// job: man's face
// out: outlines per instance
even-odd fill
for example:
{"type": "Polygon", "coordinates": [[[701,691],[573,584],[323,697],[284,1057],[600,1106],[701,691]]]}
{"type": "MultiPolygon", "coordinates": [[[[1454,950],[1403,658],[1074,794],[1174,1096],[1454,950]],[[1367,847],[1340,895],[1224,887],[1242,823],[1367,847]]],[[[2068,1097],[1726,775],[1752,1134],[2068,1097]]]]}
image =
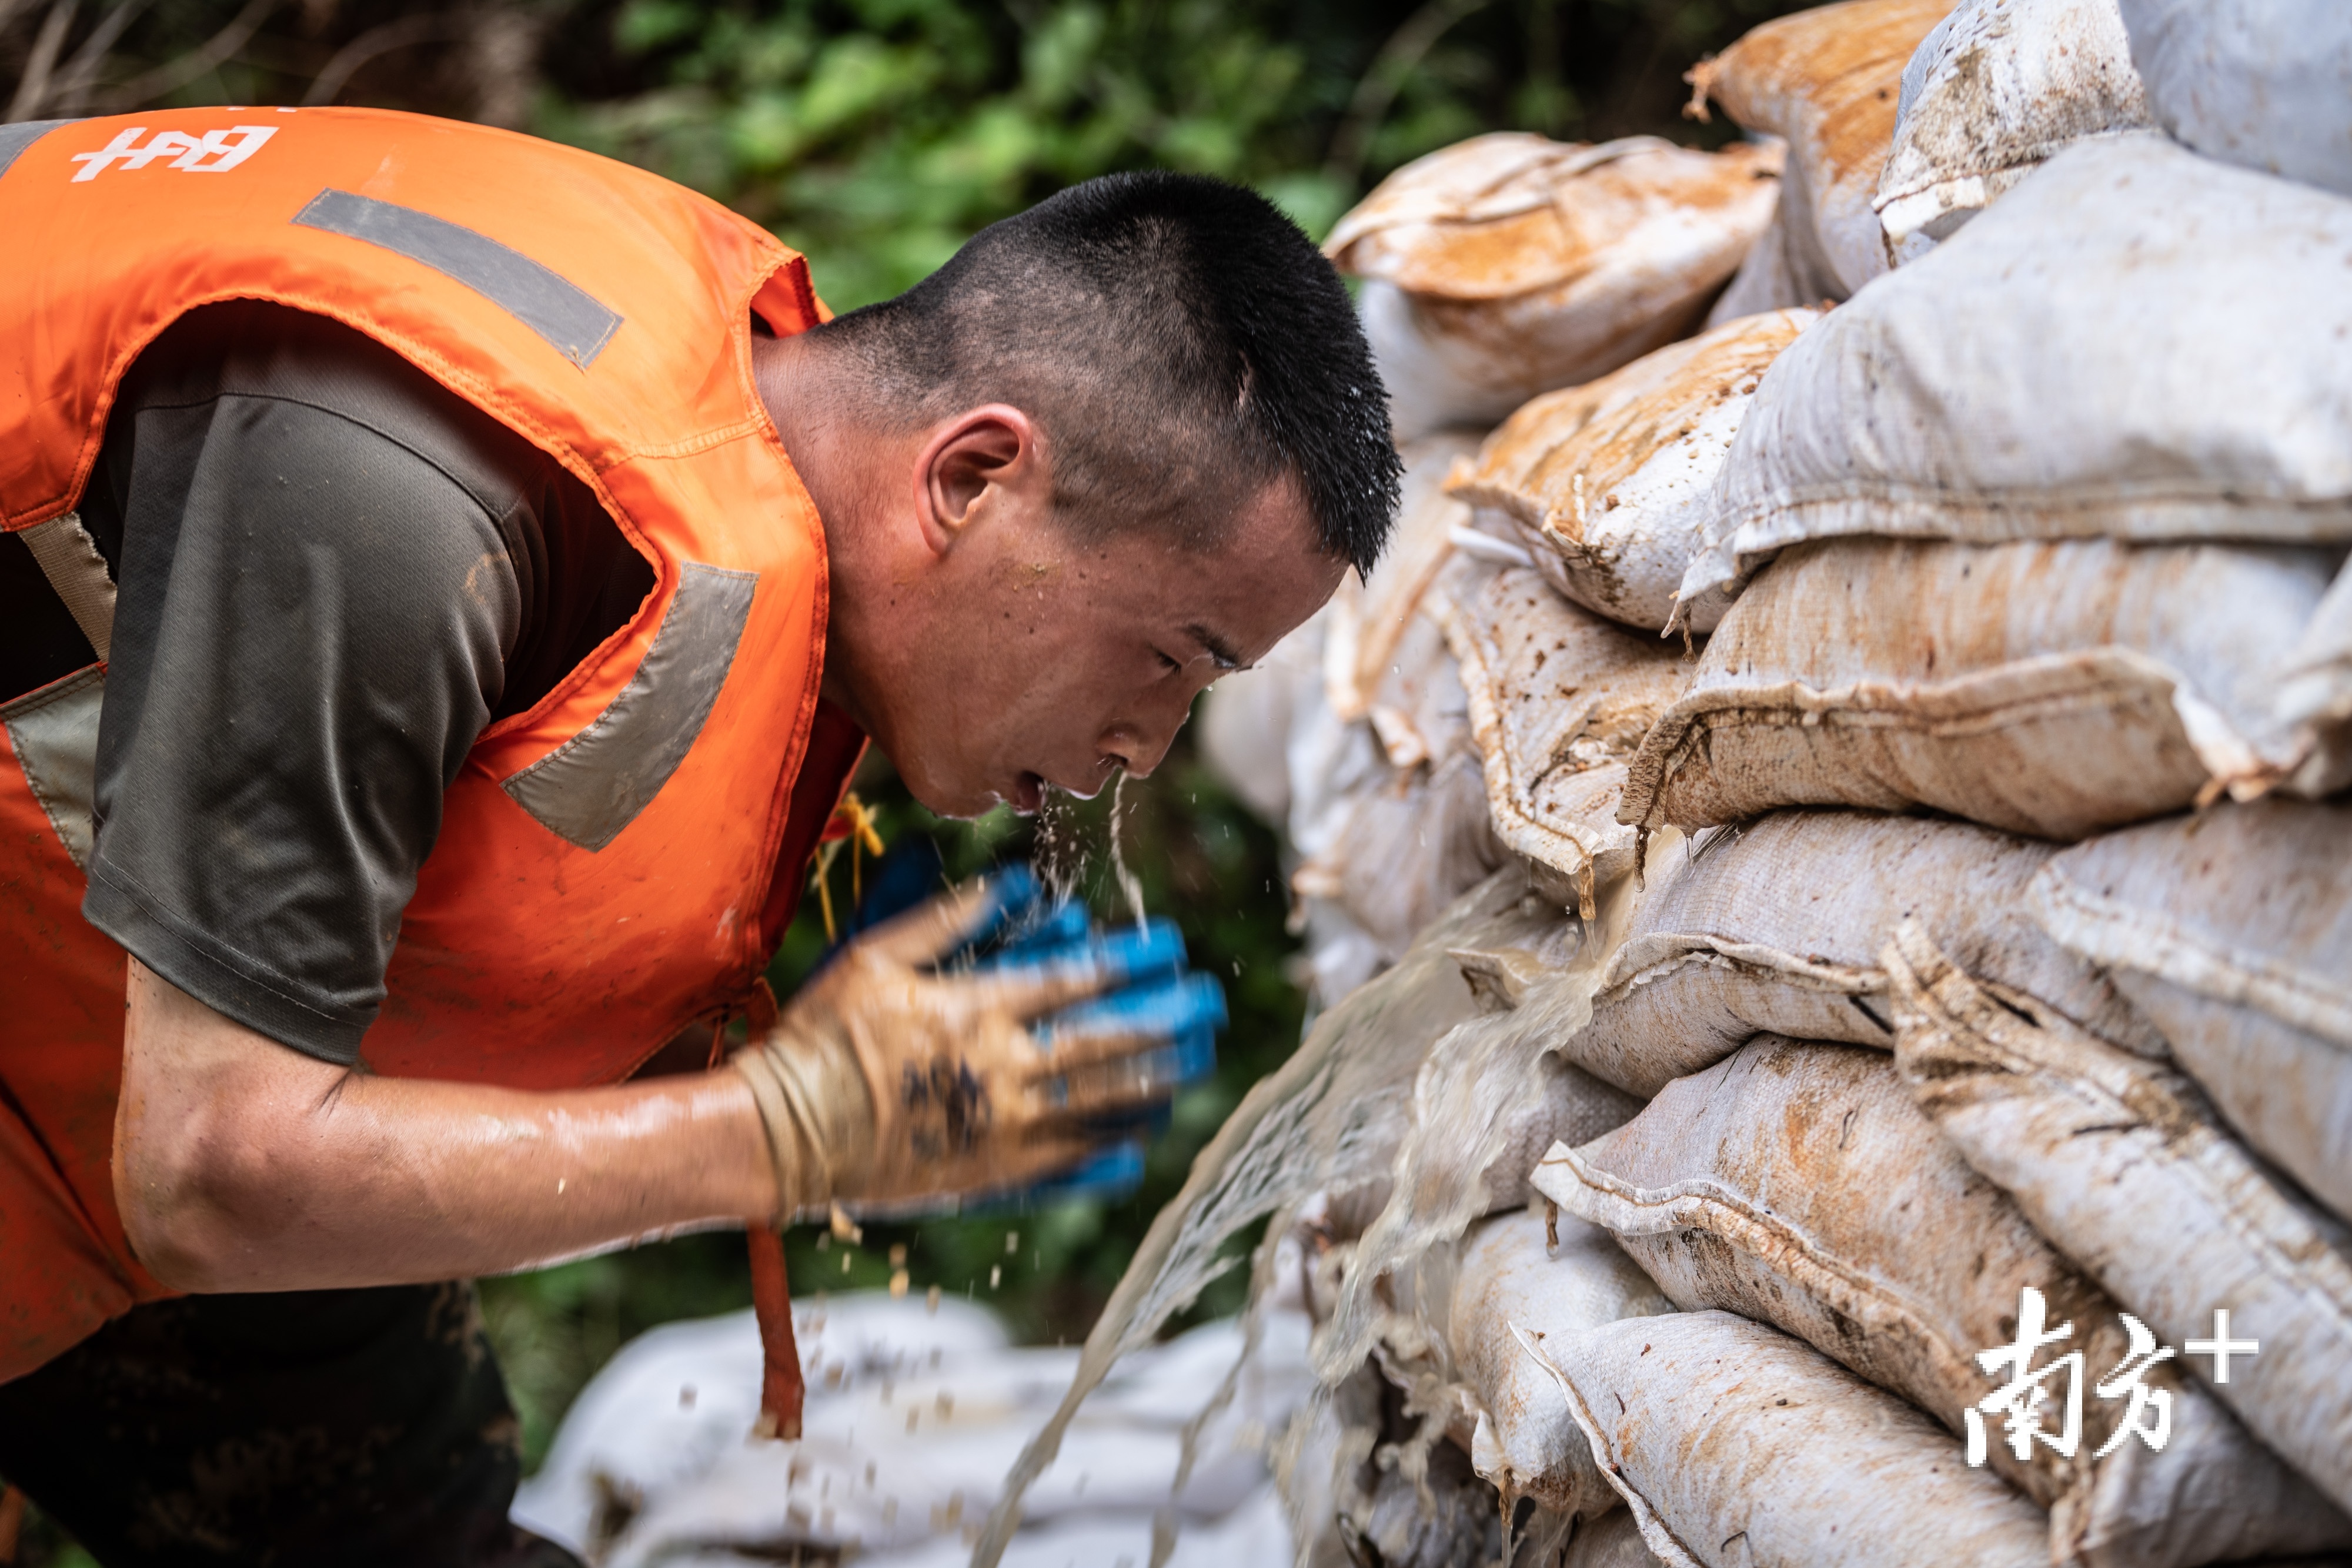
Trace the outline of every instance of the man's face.
{"type": "Polygon", "coordinates": [[[1215,549],[1189,550],[1141,528],[1087,541],[1049,516],[1010,508],[964,537],[928,589],[917,647],[904,650],[887,695],[865,703],[877,739],[918,799],[946,816],[974,816],[1003,801],[1024,812],[1037,810],[1048,784],[1085,797],[1103,787],[1118,768],[1142,776],[1156,768],[1198,695],[1222,674],[1254,664],[1326,601],[1345,568],[1317,547],[1310,515],[1287,479],[1267,487],[1242,506],[1215,549]]]}

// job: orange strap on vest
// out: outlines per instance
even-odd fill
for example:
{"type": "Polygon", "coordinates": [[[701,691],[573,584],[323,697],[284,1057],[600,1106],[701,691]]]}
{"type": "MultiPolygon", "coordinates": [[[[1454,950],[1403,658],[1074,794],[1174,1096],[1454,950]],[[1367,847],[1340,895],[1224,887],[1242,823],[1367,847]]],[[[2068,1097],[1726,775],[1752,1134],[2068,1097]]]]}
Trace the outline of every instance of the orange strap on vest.
{"type": "MultiPolygon", "coordinates": [[[[751,382],[752,319],[789,335],[824,319],[800,259],[751,223],[676,184],[593,155],[501,131],[379,110],[194,110],[0,129],[0,225],[39,240],[0,252],[0,526],[19,532],[69,515],[92,468],[120,380],[142,348],[185,311],[218,299],[259,298],[336,319],[377,340],[554,457],[592,488],[656,576],[639,612],[532,708],[485,729],[446,794],[443,828],[407,908],[363,1061],[375,1072],[551,1088],[617,1081],[687,1027],[738,1008],[783,934],[810,852],[863,740],[817,703],[827,604],[823,531],[751,382]]],[[[115,1207],[109,1162],[121,1050],[125,955],[79,917],[91,832],[89,778],[106,675],[102,663],[0,707],[0,969],[11,977],[0,1041],[0,1380],[28,1371],[161,1288],[131,1254],[115,1207]]]]}

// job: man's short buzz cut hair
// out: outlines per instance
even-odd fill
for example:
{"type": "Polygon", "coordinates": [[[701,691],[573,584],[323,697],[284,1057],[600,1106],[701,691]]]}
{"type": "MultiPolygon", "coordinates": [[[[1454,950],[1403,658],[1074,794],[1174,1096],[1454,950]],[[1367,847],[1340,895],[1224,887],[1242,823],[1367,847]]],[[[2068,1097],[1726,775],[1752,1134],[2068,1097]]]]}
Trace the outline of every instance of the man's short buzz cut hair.
{"type": "Polygon", "coordinates": [[[940,270],[900,297],[847,314],[818,330],[856,355],[883,400],[902,417],[923,423],[992,402],[1019,407],[1041,423],[1050,447],[1055,509],[1086,535],[1157,525],[1194,549],[1217,546],[1234,508],[1286,474],[1297,483],[1326,552],[1367,574],[1385,546],[1398,502],[1401,464],[1391,436],[1387,399],[1349,297],[1335,270],[1298,227],[1256,193],[1206,176],[1142,172],[1110,175],[1072,187],[976,235],[940,270]]]}

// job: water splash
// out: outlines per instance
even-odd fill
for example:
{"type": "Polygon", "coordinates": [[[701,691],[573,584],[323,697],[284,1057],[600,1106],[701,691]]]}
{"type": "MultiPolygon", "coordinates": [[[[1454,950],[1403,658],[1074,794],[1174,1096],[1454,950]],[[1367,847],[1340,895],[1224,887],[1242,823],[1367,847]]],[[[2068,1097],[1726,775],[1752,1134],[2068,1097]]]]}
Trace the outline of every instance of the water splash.
{"type": "Polygon", "coordinates": [[[1122,768],[1115,778],[1107,825],[1107,832],[1110,863],[1113,874],[1126,898],[1137,927],[1140,931],[1146,924],[1146,915],[1140,881],[1129,867],[1124,857],[1122,828],[1125,810],[1122,793],[1129,776],[1122,768]]]}
{"type": "MultiPolygon", "coordinates": [[[[1079,811],[1080,800],[1048,783],[1037,810],[1031,857],[1032,869],[1052,901],[1085,896],[1095,853],[1092,838],[1079,811]]],[[[1142,884],[1124,858],[1122,833],[1127,810],[1123,796],[1128,775],[1122,769],[1114,777],[1104,822],[1108,877],[1117,886],[1139,928],[1147,920],[1142,884]]]]}
{"type": "Polygon", "coordinates": [[[1433,1043],[1478,1010],[1449,949],[1486,945],[1529,925],[1549,925],[1559,915],[1533,920],[1519,908],[1528,885],[1522,869],[1499,872],[1435,920],[1397,966],[1325,1012],[1289,1061],[1253,1089],[1195,1161],[1183,1190],[1159,1214],[1088,1338],[1077,1374],[1062,1405],[1017,1459],[973,1553],[972,1568],[993,1568],[1020,1522],[1023,1495],[1054,1460],[1077,1407],[1123,1354],[1151,1343],[1161,1326],[1235,1261],[1223,1251],[1226,1239],[1319,1190],[1351,1190],[1388,1176],[1408,1128],[1415,1078],[1433,1043]]]}

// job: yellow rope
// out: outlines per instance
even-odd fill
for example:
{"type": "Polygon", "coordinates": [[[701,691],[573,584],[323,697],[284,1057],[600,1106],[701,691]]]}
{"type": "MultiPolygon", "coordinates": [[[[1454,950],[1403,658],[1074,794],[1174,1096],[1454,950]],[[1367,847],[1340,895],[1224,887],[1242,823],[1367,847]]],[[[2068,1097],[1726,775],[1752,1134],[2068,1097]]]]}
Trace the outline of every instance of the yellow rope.
{"type": "Polygon", "coordinates": [[[852,847],[852,913],[862,901],[862,859],[867,852],[879,859],[886,850],[877,828],[877,814],[853,791],[845,794],[835,818],[845,820],[850,831],[844,837],[822,844],[812,868],[811,880],[818,893],[828,944],[838,940],[838,931],[830,893],[829,874],[845,843],[852,847]]]}

